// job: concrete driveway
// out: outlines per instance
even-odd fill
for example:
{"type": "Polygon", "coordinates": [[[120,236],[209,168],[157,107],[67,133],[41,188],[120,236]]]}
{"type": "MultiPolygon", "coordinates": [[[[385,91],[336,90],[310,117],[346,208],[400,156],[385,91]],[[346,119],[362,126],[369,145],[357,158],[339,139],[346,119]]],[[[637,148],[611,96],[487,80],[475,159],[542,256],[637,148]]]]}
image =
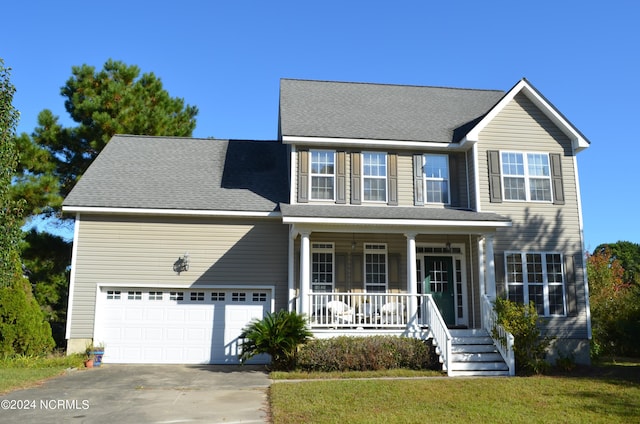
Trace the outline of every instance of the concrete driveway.
{"type": "Polygon", "coordinates": [[[49,380],[39,387],[15,391],[0,397],[0,423],[99,423],[119,424],[132,423],[268,423],[267,391],[270,381],[262,366],[156,365],[103,365],[99,368],[71,371],[63,376],[49,380]]]}

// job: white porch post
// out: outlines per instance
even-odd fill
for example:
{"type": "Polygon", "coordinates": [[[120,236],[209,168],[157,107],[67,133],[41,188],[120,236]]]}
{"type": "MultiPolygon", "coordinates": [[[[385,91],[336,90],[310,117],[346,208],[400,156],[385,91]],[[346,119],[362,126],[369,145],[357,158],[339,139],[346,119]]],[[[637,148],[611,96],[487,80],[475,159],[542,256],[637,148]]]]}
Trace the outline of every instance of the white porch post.
{"type": "Polygon", "coordinates": [[[296,307],[294,301],[296,296],[295,289],[295,269],[294,265],[295,255],[295,240],[298,234],[294,231],[293,226],[290,226],[288,253],[288,309],[291,313],[296,307]]]}
{"type": "Polygon", "coordinates": [[[417,297],[418,292],[417,287],[416,253],[415,233],[408,233],[404,235],[407,237],[407,291],[409,295],[408,310],[408,324],[412,327],[417,327],[417,310],[418,306],[417,297]]]}
{"type": "Polygon", "coordinates": [[[485,244],[486,266],[486,280],[485,287],[487,296],[492,300],[496,298],[496,287],[495,272],[494,249],[494,237],[491,233],[491,235],[485,235],[484,238],[485,244]]]}
{"type": "Polygon", "coordinates": [[[300,283],[299,306],[299,313],[309,315],[310,309],[309,301],[310,285],[310,231],[300,232],[301,238],[300,265],[300,283]]]}

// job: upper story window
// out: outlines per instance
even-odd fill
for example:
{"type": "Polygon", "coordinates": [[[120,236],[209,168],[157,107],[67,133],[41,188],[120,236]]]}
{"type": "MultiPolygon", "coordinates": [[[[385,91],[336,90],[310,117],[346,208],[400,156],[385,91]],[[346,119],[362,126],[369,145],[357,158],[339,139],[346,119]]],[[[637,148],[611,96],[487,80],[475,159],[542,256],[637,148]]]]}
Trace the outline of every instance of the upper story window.
{"type": "Polygon", "coordinates": [[[425,154],[423,167],[425,182],[424,181],[425,193],[425,203],[446,204],[450,203],[449,188],[449,164],[447,155],[431,154],[425,154]]]}
{"type": "Polygon", "coordinates": [[[362,154],[363,196],[363,201],[387,202],[387,157],[386,153],[372,152],[365,152],[362,154]]]}
{"type": "Polygon", "coordinates": [[[562,254],[553,252],[543,253],[507,252],[506,257],[506,275],[508,296],[509,300],[526,304],[533,302],[540,316],[565,315],[565,298],[563,277],[562,254]]]}
{"type": "Polygon", "coordinates": [[[334,200],[335,196],[335,151],[311,151],[310,169],[311,199],[316,200],[334,200]]]}
{"type": "Polygon", "coordinates": [[[511,152],[501,152],[501,156],[502,174],[505,200],[530,201],[535,201],[552,202],[552,187],[549,154],[533,153],[511,152]]]}

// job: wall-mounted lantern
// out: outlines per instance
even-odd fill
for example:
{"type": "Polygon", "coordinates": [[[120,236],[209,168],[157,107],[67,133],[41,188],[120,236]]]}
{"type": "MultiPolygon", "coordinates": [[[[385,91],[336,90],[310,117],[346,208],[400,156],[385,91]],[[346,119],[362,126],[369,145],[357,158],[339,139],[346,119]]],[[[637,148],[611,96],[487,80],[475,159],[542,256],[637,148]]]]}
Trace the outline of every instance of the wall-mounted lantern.
{"type": "Polygon", "coordinates": [[[190,261],[189,254],[190,253],[186,252],[183,257],[179,257],[175,263],[174,261],[173,267],[174,271],[178,273],[179,274],[182,272],[190,270],[189,269],[189,265],[190,261]]]}

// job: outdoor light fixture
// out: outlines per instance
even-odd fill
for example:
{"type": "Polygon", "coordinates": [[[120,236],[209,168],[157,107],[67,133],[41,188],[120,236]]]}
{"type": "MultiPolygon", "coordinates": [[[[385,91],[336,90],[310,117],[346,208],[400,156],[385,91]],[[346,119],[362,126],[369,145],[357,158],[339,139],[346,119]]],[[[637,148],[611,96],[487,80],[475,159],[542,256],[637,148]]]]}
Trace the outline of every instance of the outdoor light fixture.
{"type": "Polygon", "coordinates": [[[179,274],[182,272],[187,271],[189,270],[189,266],[190,260],[188,251],[187,253],[186,251],[183,257],[179,257],[177,261],[174,263],[173,267],[174,271],[178,273],[179,274]]]}

